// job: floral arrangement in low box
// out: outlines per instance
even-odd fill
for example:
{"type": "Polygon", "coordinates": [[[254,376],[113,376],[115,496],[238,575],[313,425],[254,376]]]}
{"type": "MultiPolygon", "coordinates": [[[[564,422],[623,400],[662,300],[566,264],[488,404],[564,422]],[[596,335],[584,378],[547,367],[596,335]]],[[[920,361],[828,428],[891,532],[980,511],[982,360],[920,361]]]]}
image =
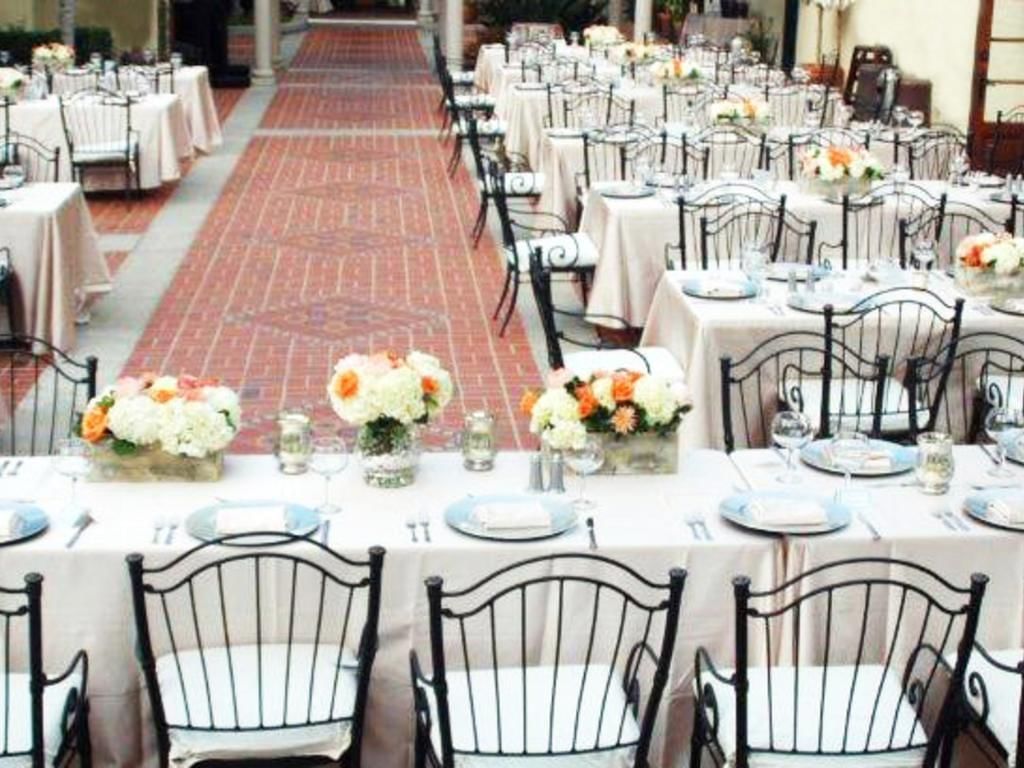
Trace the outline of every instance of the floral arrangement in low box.
{"type": "Polygon", "coordinates": [[[336,413],[342,420],[359,428],[357,443],[365,483],[384,488],[405,487],[414,481],[419,462],[419,428],[437,417],[452,399],[454,391],[452,379],[436,357],[413,350],[403,357],[390,352],[371,354],[351,354],[338,361],[328,386],[329,398],[336,413]]]}
{"type": "Polygon", "coordinates": [[[90,401],[79,425],[79,436],[94,445],[92,480],[141,481],[173,480],[212,481],[219,479],[223,465],[223,452],[230,444],[240,429],[241,409],[237,394],[217,381],[185,375],[176,377],[148,375],[122,378],[90,401]]]}
{"type": "Polygon", "coordinates": [[[541,437],[549,449],[558,451],[581,447],[588,433],[600,435],[605,447],[605,460],[600,472],[604,474],[674,474],[678,467],[678,447],[677,432],[684,415],[693,408],[684,384],[653,375],[627,371],[598,372],[584,380],[563,369],[552,373],[544,392],[528,391],[523,397],[521,408],[530,418],[530,431],[541,437]]]}
{"type": "Polygon", "coordinates": [[[25,81],[24,76],[18,70],[11,68],[0,68],[0,98],[6,98],[12,101],[16,101],[19,97],[22,91],[25,81]]]}
{"type": "Polygon", "coordinates": [[[678,57],[658,62],[652,65],[649,70],[655,80],[663,82],[682,81],[686,80],[695,81],[702,79],[702,70],[697,66],[687,62],[681,58],[678,57]]]}
{"type": "Polygon", "coordinates": [[[56,42],[36,46],[32,52],[32,61],[35,66],[57,71],[67,69],[75,63],[75,51],[72,47],[56,42]]]}
{"type": "Polygon", "coordinates": [[[621,64],[634,64],[648,61],[654,59],[658,51],[658,47],[634,42],[627,42],[616,46],[610,52],[610,57],[612,61],[621,64]]]}
{"type": "Polygon", "coordinates": [[[765,125],[771,121],[771,107],[766,101],[758,99],[727,99],[712,103],[709,107],[709,117],[712,122],[718,124],[757,125],[765,125]]]}
{"type": "Polygon", "coordinates": [[[982,233],[964,238],[959,244],[956,254],[956,276],[958,285],[967,293],[974,296],[1011,297],[1024,297],[1024,238],[1015,238],[1007,233],[982,233]]]}
{"type": "Polygon", "coordinates": [[[871,183],[885,179],[885,171],[880,161],[864,148],[831,145],[824,147],[815,146],[809,148],[801,154],[799,162],[803,178],[812,186],[817,186],[820,194],[833,200],[841,200],[844,195],[852,195],[863,194],[869,191],[871,183]]]}
{"type": "Polygon", "coordinates": [[[615,45],[619,43],[623,40],[622,34],[616,27],[607,25],[591,25],[583,30],[583,36],[586,43],[593,47],[606,47],[615,45]]]}

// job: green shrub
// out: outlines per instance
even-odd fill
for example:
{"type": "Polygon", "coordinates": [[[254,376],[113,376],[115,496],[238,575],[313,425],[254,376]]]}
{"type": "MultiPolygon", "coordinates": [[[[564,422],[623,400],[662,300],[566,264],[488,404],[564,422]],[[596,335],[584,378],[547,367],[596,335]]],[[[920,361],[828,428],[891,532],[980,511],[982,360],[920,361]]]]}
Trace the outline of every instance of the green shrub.
{"type": "MultiPolygon", "coordinates": [[[[61,41],[60,29],[46,30],[28,30],[12,26],[0,30],[0,50],[10,51],[14,61],[27,64],[31,61],[32,49],[39,45],[61,41]]],[[[98,52],[109,58],[113,52],[113,41],[110,29],[97,27],[78,27],[75,33],[75,42],[76,56],[80,63],[87,61],[91,53],[98,52]]]]}

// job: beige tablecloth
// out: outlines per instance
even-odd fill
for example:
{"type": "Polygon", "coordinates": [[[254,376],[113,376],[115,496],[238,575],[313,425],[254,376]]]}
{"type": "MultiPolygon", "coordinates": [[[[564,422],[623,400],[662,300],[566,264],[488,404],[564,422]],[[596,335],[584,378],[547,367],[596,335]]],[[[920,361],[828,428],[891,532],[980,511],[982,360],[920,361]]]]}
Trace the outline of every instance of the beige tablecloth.
{"type": "MultiPolygon", "coordinates": [[[[152,189],[179,179],[182,173],[181,161],[193,157],[193,147],[182,101],[177,94],[152,94],[144,97],[131,108],[132,127],[139,132],[140,152],[140,184],[143,189],[152,189]]],[[[69,154],[61,119],[59,101],[55,96],[44,100],[20,102],[11,107],[10,114],[11,130],[31,137],[48,147],[59,146],[61,150],[60,179],[71,180],[69,154]]],[[[86,188],[122,188],[124,184],[123,171],[117,170],[109,174],[102,171],[86,172],[86,188]]]]}
{"type": "Polygon", "coordinates": [[[21,332],[40,338],[66,350],[74,348],[76,334],[75,321],[79,312],[93,297],[111,291],[111,276],[101,252],[90,214],[79,184],[59,183],[55,184],[31,184],[15,191],[0,193],[11,205],[0,209],[0,246],[10,249],[16,289],[16,321],[21,332]]]}
{"type": "MultiPolygon", "coordinates": [[[[665,272],[659,281],[641,344],[666,347],[682,365],[694,402],[704,405],[687,419],[682,433],[684,445],[691,447],[724,447],[721,405],[719,359],[726,354],[738,361],[776,334],[793,331],[824,331],[822,315],[797,311],[784,306],[787,288],[783,283],[766,282],[771,303],[782,307],[780,316],[766,303],[703,300],[683,295],[681,282],[691,275],[681,272],[665,272]]],[[[995,313],[972,301],[968,301],[963,315],[962,332],[995,331],[1019,337],[1024,333],[1024,318],[995,313]]],[[[960,295],[949,279],[936,276],[929,286],[949,301],[960,295]]],[[[883,289],[879,284],[865,284],[859,288],[866,293],[883,289]]]]}
{"type": "MultiPolygon", "coordinates": [[[[591,312],[625,317],[633,326],[641,327],[645,324],[655,290],[665,269],[665,245],[679,243],[678,208],[653,197],[636,200],[607,199],[593,190],[588,196],[579,229],[589,235],[597,246],[600,256],[588,305],[591,312]]],[[[839,243],[842,238],[842,206],[801,190],[795,182],[778,183],[777,191],[787,196],[786,208],[806,221],[817,221],[816,243],[839,243]]],[[[1009,205],[990,201],[987,192],[950,190],[949,199],[970,202],[1002,220],[1008,216],[1009,205]]],[[[947,188],[943,182],[922,182],[937,195],[947,188]]],[[[696,241],[687,243],[687,253],[696,253],[696,241]]],[[[877,253],[872,258],[885,258],[899,254],[877,253]]],[[[691,228],[687,234],[700,235],[691,228]]],[[[830,255],[835,259],[836,251],[828,251],[830,255]]]]}
{"type": "Polygon", "coordinates": [[[208,69],[204,66],[190,66],[179,69],[175,74],[175,91],[180,99],[191,137],[192,146],[199,151],[208,154],[223,143],[220,121],[216,108],[210,83],[208,69]]]}

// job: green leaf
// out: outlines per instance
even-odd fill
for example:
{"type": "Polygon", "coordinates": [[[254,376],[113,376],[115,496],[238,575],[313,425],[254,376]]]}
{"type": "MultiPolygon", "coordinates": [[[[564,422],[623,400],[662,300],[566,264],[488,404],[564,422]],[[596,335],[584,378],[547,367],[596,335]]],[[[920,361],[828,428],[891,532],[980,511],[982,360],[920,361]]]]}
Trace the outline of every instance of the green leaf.
{"type": "Polygon", "coordinates": [[[132,442],[115,438],[112,442],[112,449],[114,453],[120,456],[126,456],[133,455],[138,450],[138,446],[132,442]]]}

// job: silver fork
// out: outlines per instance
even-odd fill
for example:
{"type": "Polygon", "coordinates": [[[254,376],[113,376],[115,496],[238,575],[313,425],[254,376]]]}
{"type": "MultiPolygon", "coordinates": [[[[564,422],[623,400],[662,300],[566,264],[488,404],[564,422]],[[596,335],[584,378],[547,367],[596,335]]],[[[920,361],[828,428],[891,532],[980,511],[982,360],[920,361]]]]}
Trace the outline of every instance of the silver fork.
{"type": "Polygon", "coordinates": [[[166,526],[166,518],[162,516],[158,516],[154,521],[153,526],[153,534],[151,543],[155,545],[159,544],[161,533],[166,526]]]}
{"type": "Polygon", "coordinates": [[[418,523],[422,530],[424,541],[426,543],[431,543],[430,522],[430,515],[428,510],[424,507],[420,507],[418,511],[418,523]]]}
{"type": "Polygon", "coordinates": [[[939,521],[949,530],[956,531],[957,529],[947,517],[945,511],[941,510],[936,510],[931,513],[933,517],[939,521]]]}
{"type": "Polygon", "coordinates": [[[165,538],[164,544],[170,546],[173,542],[174,536],[178,527],[178,523],[176,519],[170,519],[166,527],[167,531],[165,538]]]}
{"type": "Polygon", "coordinates": [[[417,519],[413,513],[409,513],[406,519],[405,524],[409,531],[412,543],[418,543],[417,530],[417,519]]]}
{"type": "Polygon", "coordinates": [[[11,477],[17,476],[24,461],[23,459],[16,459],[13,463],[10,469],[6,474],[11,477]]]}
{"type": "Polygon", "coordinates": [[[696,511],[690,511],[685,514],[684,520],[690,528],[694,541],[711,541],[712,538],[707,526],[703,513],[696,511]]]}

